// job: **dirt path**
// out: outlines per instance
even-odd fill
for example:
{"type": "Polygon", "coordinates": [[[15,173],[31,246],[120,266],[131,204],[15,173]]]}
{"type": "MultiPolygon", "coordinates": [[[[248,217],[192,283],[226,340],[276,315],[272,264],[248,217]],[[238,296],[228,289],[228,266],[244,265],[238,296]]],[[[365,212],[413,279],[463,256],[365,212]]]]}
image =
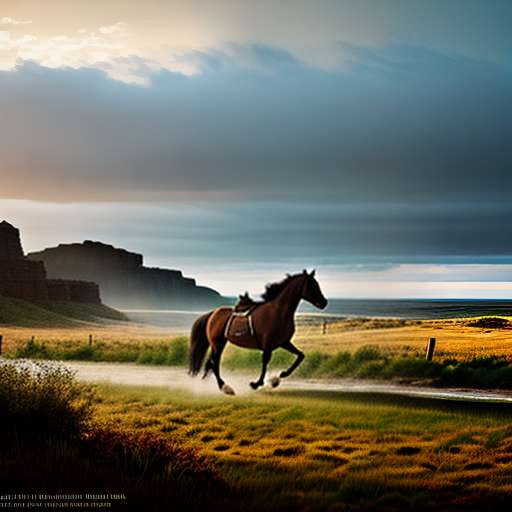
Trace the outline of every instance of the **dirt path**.
{"type": "MultiPolygon", "coordinates": [[[[219,394],[213,377],[206,380],[188,377],[184,368],[178,367],[139,365],[127,363],[120,363],[66,362],[66,365],[75,371],[79,379],[92,382],[107,382],[115,384],[145,386],[157,386],[188,390],[195,393],[208,394],[219,394]]],[[[493,391],[483,390],[435,388],[379,383],[373,383],[368,381],[346,380],[288,379],[281,381],[281,388],[295,390],[365,394],[395,395],[445,400],[449,399],[489,403],[512,403],[512,391],[493,391]]],[[[250,394],[255,392],[250,389],[248,384],[256,375],[223,371],[223,377],[234,388],[237,394],[250,394]]]]}

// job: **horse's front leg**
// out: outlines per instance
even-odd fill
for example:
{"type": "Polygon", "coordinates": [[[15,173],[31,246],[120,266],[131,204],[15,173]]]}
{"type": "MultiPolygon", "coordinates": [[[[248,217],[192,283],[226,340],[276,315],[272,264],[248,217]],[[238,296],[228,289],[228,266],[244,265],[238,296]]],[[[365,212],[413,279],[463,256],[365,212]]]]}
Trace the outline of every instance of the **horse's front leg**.
{"type": "Polygon", "coordinates": [[[279,377],[282,378],[288,377],[301,363],[305,357],[304,353],[292,344],[290,340],[281,346],[281,347],[297,356],[296,360],[293,363],[287,370],[281,372],[279,377]]]}
{"type": "Polygon", "coordinates": [[[220,390],[229,395],[234,395],[235,393],[233,389],[228,385],[223,380],[220,375],[220,361],[222,353],[226,344],[226,339],[220,339],[212,348],[212,356],[210,362],[207,367],[212,369],[217,381],[218,386],[220,390]]]}
{"type": "Polygon", "coordinates": [[[264,384],[264,380],[266,373],[268,364],[270,361],[272,355],[272,351],[270,350],[265,350],[263,351],[262,362],[262,370],[259,379],[255,382],[251,382],[250,385],[252,388],[256,390],[256,389],[264,384]]]}

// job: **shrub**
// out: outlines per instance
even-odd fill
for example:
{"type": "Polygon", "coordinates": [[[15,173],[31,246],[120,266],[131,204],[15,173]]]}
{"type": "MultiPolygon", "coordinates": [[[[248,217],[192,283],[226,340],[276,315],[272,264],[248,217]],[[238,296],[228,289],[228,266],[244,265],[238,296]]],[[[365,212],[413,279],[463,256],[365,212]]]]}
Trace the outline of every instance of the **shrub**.
{"type": "Polygon", "coordinates": [[[353,357],[355,361],[359,363],[367,361],[371,361],[381,359],[383,358],[383,355],[377,346],[367,345],[362,347],[361,347],[354,353],[353,357]]]}
{"type": "Polygon", "coordinates": [[[424,378],[431,378],[436,376],[439,374],[441,366],[437,363],[428,361],[422,358],[417,358],[401,357],[392,359],[384,372],[386,376],[393,377],[424,378]]]}
{"type": "Polygon", "coordinates": [[[45,343],[38,343],[33,338],[24,345],[20,347],[16,350],[15,357],[18,358],[42,359],[46,359],[50,358],[50,354],[46,347],[45,343]]]}
{"type": "Polygon", "coordinates": [[[142,364],[156,364],[160,365],[165,364],[168,356],[168,350],[166,346],[160,345],[158,346],[146,346],[140,351],[136,361],[142,364]]]}
{"type": "Polygon", "coordinates": [[[489,369],[493,370],[502,367],[508,366],[508,363],[505,359],[494,356],[483,356],[470,359],[469,361],[463,362],[461,364],[470,368],[475,369],[489,369]]]}
{"type": "Polygon", "coordinates": [[[473,377],[473,371],[472,369],[462,365],[450,365],[442,369],[440,377],[441,383],[444,385],[452,386],[457,385],[467,385],[474,380],[473,377]]]}
{"type": "Polygon", "coordinates": [[[357,371],[356,376],[360,378],[379,378],[383,376],[387,364],[383,361],[372,361],[364,365],[357,371]]]}
{"type": "Polygon", "coordinates": [[[500,368],[497,372],[496,381],[495,386],[501,388],[508,388],[508,389],[512,388],[512,365],[508,365],[508,366],[500,368]]]}
{"type": "Polygon", "coordinates": [[[511,326],[510,322],[507,319],[498,317],[484,317],[469,321],[465,324],[471,327],[476,327],[486,329],[501,329],[510,328],[511,326]]]}
{"type": "MultiPolygon", "coordinates": [[[[172,340],[169,344],[165,343],[158,343],[154,345],[146,344],[138,348],[133,358],[130,355],[131,361],[135,360],[138,364],[175,365],[186,365],[188,354],[188,340],[184,337],[179,337],[172,340]]],[[[128,357],[129,350],[124,350],[126,357],[128,357]]],[[[115,353],[119,355],[119,350],[115,353]]]]}
{"type": "Polygon", "coordinates": [[[307,377],[315,375],[329,358],[327,354],[317,351],[315,351],[307,355],[303,362],[298,370],[298,374],[307,377]]]}
{"type": "Polygon", "coordinates": [[[96,360],[96,352],[95,348],[88,345],[83,345],[69,352],[63,354],[62,359],[73,360],[91,361],[96,360]]]}
{"type": "Polygon", "coordinates": [[[326,359],[321,369],[328,374],[334,376],[338,376],[342,377],[350,373],[353,366],[353,362],[351,354],[347,351],[343,351],[336,354],[326,359]]]}
{"type": "Polygon", "coordinates": [[[187,364],[188,352],[188,339],[185,337],[179,337],[172,340],[172,341],[168,349],[168,353],[165,363],[171,365],[183,365],[187,364]]]}
{"type": "Polygon", "coordinates": [[[76,381],[72,372],[61,365],[45,362],[17,361],[1,361],[0,366],[0,429],[22,431],[46,432],[65,437],[72,437],[80,434],[86,427],[91,415],[92,392],[90,387],[76,381]]]}
{"type": "Polygon", "coordinates": [[[0,454],[2,461],[0,468],[0,487],[4,490],[15,489],[19,492],[40,492],[42,488],[49,494],[87,489],[93,489],[104,493],[126,491],[129,510],[164,510],[190,508],[194,510],[205,508],[212,499],[218,502],[231,491],[207,459],[189,446],[180,445],[159,434],[123,429],[111,424],[99,424],[91,420],[93,396],[89,387],[79,384],[69,370],[57,363],[22,361],[0,361],[0,454]]]}

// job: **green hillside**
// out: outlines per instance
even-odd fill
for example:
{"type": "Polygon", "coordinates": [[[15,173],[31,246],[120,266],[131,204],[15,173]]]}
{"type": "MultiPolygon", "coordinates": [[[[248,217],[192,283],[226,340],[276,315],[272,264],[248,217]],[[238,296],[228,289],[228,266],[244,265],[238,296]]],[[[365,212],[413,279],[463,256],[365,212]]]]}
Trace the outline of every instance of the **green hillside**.
{"type": "Polygon", "coordinates": [[[35,304],[17,299],[0,296],[0,325],[6,325],[24,327],[69,327],[76,326],[80,321],[93,322],[100,322],[108,320],[123,321],[128,321],[127,317],[120,312],[105,305],[83,304],[79,303],[63,302],[44,304],[35,304]]]}

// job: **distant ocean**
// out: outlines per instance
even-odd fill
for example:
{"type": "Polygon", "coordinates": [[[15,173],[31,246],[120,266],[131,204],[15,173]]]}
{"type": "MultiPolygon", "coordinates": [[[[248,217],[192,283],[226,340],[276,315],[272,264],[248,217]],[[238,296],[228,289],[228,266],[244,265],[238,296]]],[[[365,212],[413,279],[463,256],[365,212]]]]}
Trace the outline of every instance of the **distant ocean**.
{"type": "MultiPolygon", "coordinates": [[[[322,313],[329,315],[372,317],[392,317],[406,319],[438,319],[454,317],[466,317],[488,315],[512,315],[512,300],[450,299],[401,299],[397,300],[387,299],[331,299],[326,309],[322,313]]],[[[313,307],[306,303],[301,305],[300,311],[309,313],[319,312],[313,307]]]]}
{"type": "MultiPolygon", "coordinates": [[[[436,300],[428,299],[402,299],[398,300],[382,299],[331,299],[327,308],[321,311],[306,303],[302,302],[298,313],[305,316],[342,317],[380,317],[410,319],[439,319],[455,317],[466,317],[488,315],[512,315],[512,300],[492,300],[440,299],[436,300]]],[[[127,315],[135,321],[173,329],[177,331],[185,331],[189,329],[196,317],[200,315],[203,311],[157,310],[127,310],[127,315]]]]}

